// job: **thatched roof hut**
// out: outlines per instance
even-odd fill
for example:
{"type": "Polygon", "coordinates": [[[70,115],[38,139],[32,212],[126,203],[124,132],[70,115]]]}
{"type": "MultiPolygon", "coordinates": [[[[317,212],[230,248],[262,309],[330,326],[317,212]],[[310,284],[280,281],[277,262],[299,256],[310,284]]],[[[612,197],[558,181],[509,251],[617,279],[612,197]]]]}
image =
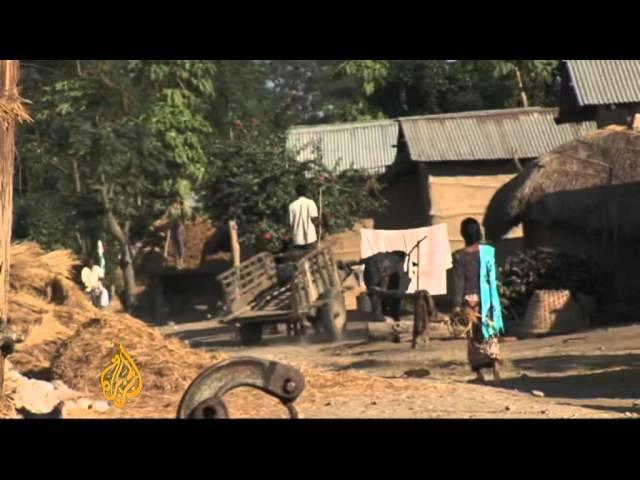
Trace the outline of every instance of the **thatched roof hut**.
{"type": "Polygon", "coordinates": [[[508,233],[510,229],[525,221],[547,226],[558,225],[586,234],[599,233],[610,234],[616,239],[640,238],[640,133],[631,131],[600,130],[573,141],[566,143],[533,161],[527,168],[497,191],[490,202],[483,221],[487,238],[492,241],[496,241],[508,233]]]}

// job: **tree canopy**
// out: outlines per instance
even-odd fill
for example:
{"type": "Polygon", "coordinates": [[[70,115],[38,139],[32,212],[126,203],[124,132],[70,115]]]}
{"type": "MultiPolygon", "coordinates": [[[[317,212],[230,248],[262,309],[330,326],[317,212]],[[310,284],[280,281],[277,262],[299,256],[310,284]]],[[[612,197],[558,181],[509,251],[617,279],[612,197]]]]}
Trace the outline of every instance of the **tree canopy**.
{"type": "Polygon", "coordinates": [[[286,129],[292,125],[326,123],[528,105],[556,105],[558,61],[538,60],[159,60],[32,60],[22,62],[22,96],[30,100],[34,123],[19,130],[15,185],[16,206],[15,237],[34,239],[48,248],[68,247],[87,255],[99,236],[110,242],[125,270],[134,253],[133,247],[176,194],[196,194],[205,200],[203,213],[217,220],[232,216],[239,220],[244,237],[261,241],[264,248],[276,249],[285,235],[285,210],[296,182],[309,180],[318,196],[321,184],[326,208],[325,228],[336,231],[350,227],[355,219],[376,203],[377,182],[359,172],[326,171],[319,160],[300,164],[285,147],[286,129]],[[364,186],[374,197],[348,194],[364,186]]]}

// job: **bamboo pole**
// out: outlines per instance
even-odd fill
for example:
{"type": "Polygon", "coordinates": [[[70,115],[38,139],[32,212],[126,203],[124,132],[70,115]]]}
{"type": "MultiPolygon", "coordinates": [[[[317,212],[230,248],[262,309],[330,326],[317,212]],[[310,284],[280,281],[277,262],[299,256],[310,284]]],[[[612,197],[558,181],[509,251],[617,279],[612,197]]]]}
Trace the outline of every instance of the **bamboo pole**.
{"type": "Polygon", "coordinates": [[[521,97],[522,105],[525,109],[529,106],[528,99],[524,86],[522,77],[520,69],[516,66],[515,68],[515,72],[518,84],[519,92],[521,97]]]}
{"type": "MultiPolygon", "coordinates": [[[[20,112],[21,106],[17,88],[19,63],[15,60],[0,60],[0,77],[2,84],[0,91],[0,112],[2,116],[0,123],[0,266],[0,340],[7,336],[8,304],[10,261],[10,251],[13,210],[13,187],[15,152],[15,137],[16,119],[21,119],[20,112]]],[[[3,396],[4,352],[0,352],[0,400],[3,396]]]]}
{"type": "Polygon", "coordinates": [[[229,225],[230,241],[232,253],[234,267],[238,267],[241,263],[240,252],[240,246],[238,238],[238,234],[237,225],[235,221],[231,220],[228,224],[229,225]]]}

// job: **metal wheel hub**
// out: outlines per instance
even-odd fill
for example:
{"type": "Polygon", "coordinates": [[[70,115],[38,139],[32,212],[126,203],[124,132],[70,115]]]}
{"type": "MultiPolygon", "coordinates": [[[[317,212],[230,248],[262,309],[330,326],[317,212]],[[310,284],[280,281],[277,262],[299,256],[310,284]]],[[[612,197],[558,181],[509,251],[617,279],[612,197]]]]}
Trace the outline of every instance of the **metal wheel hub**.
{"type": "Polygon", "coordinates": [[[305,386],[304,376],[296,368],[277,362],[250,357],[242,357],[211,366],[200,374],[189,386],[181,399],[176,418],[207,419],[229,419],[227,407],[222,397],[230,391],[242,387],[254,388],[280,400],[287,409],[291,418],[299,418],[293,403],[301,394],[305,386]]]}

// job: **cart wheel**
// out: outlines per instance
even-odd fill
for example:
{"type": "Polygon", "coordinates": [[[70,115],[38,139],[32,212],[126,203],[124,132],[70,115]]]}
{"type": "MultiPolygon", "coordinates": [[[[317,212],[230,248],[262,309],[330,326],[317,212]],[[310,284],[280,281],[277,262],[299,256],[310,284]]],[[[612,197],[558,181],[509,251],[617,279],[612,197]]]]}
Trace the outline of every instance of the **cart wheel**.
{"type": "Polygon", "coordinates": [[[339,290],[332,288],[325,292],[321,297],[327,301],[318,309],[317,322],[323,331],[329,341],[337,341],[340,337],[346,323],[347,317],[343,296],[339,290]]]}
{"type": "Polygon", "coordinates": [[[262,325],[258,324],[244,324],[239,326],[239,334],[242,345],[249,346],[257,345],[261,342],[263,331],[262,325]]]}

